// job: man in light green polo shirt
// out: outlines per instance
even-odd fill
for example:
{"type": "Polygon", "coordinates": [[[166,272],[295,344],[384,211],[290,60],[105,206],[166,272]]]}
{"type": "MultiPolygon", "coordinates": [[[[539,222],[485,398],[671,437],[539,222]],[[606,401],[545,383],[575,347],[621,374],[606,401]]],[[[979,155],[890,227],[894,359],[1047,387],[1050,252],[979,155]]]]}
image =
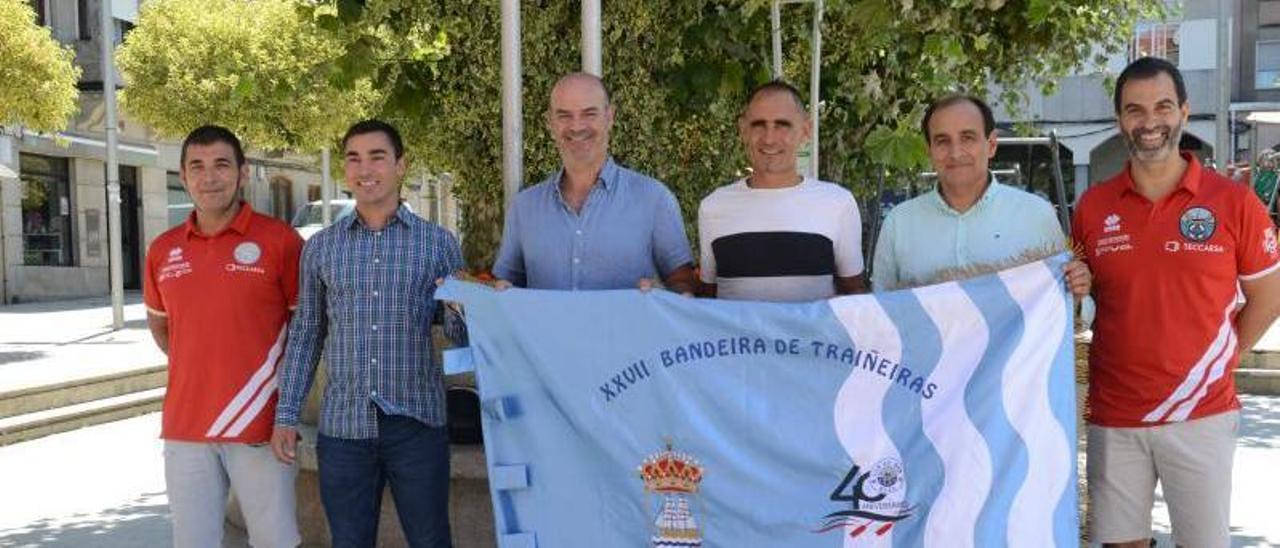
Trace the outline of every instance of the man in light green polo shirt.
{"type": "MultiPolygon", "coordinates": [[[[872,286],[876,292],[913,287],[961,277],[977,268],[986,270],[1023,263],[1066,248],[1066,239],[1050,204],[1042,198],[997,182],[988,169],[997,145],[994,117],[989,106],[976,96],[948,95],[931,103],[921,123],[932,165],[938,176],[936,189],[900,204],[888,214],[880,233],[873,259],[872,286]]],[[[1078,260],[1067,264],[1067,284],[1077,298],[1089,294],[1090,271],[1078,260]]]]}

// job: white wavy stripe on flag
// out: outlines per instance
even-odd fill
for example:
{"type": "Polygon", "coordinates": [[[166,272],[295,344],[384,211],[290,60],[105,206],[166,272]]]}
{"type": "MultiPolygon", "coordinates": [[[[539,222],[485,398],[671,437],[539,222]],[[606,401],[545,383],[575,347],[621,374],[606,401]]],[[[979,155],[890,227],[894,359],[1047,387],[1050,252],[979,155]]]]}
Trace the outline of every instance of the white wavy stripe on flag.
{"type": "Polygon", "coordinates": [[[1223,320],[1213,341],[1177,387],[1159,406],[1144,416],[1143,421],[1151,423],[1164,421],[1166,417],[1175,406],[1196,391],[1211,363],[1216,365],[1217,361],[1225,354],[1228,360],[1234,351],[1235,341],[1235,335],[1230,315],[1236,304],[1234,298],[1226,306],[1223,316],[1223,320]]]}
{"type": "Polygon", "coordinates": [[[1238,340],[1236,332],[1228,317],[1227,323],[1229,335],[1223,350],[1211,366],[1207,380],[1201,384],[1192,397],[1181,403],[1167,419],[1171,422],[1181,422],[1186,420],[1207,394],[1210,386],[1221,379],[1224,375],[1227,365],[1235,355],[1237,350],[1238,340]]]}
{"type": "Polygon", "coordinates": [[[277,376],[273,375],[264,385],[247,408],[231,426],[226,431],[223,437],[232,438],[239,436],[245,429],[261,412],[273,394],[275,394],[277,387],[277,376]]]}
{"type": "Polygon", "coordinates": [[[932,508],[925,531],[925,546],[973,547],[976,522],[991,489],[992,465],[984,437],[970,419],[966,406],[964,389],[980,363],[988,345],[989,331],[983,316],[966,292],[955,282],[915,290],[916,296],[940,334],[942,347],[938,365],[929,377],[929,382],[947,388],[933,398],[922,400],[922,420],[925,432],[943,461],[945,481],[932,508]]]}
{"type": "MultiPolygon", "coordinates": [[[[881,419],[883,400],[892,383],[871,377],[855,365],[836,396],[834,411],[834,421],[837,438],[854,463],[865,468],[886,457],[900,459],[895,446],[885,430],[881,419]]],[[[900,334],[893,322],[875,298],[868,296],[834,298],[828,302],[856,348],[865,353],[874,350],[885,358],[897,363],[901,360],[902,351],[900,334]]],[[[855,536],[848,535],[854,526],[850,524],[843,535],[845,548],[892,545],[893,529],[879,537],[871,531],[855,536]]],[[[900,499],[905,492],[903,488],[894,494],[900,499]]],[[[884,501],[890,502],[892,496],[884,501]]]]}
{"type": "Polygon", "coordinates": [[[1028,473],[1013,500],[1008,521],[1007,540],[1010,546],[1055,546],[1053,511],[1070,479],[1074,454],[1068,445],[1064,428],[1054,416],[1048,400],[1050,371],[1066,332],[1066,304],[1060,285],[1044,261],[999,273],[999,277],[1021,309],[1024,317],[1024,334],[1002,374],[1002,398],[1010,423],[1025,443],[1028,451],[1028,473]]]}
{"type": "Polygon", "coordinates": [[[283,351],[287,332],[287,323],[281,329],[274,344],[269,350],[265,360],[222,411],[206,433],[206,437],[213,438],[224,437],[223,432],[229,423],[239,415],[244,408],[259,392],[263,384],[274,377],[276,364],[283,351]]]}

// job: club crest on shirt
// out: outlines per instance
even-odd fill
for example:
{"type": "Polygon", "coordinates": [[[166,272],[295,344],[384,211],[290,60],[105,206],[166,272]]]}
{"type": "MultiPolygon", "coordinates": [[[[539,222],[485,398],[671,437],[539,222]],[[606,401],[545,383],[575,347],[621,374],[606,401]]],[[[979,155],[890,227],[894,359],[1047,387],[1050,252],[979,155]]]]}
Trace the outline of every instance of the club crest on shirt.
{"type": "Polygon", "coordinates": [[[1275,256],[1280,249],[1280,243],[1278,243],[1276,229],[1271,227],[1263,228],[1263,247],[1264,253],[1270,256],[1275,256]]]}
{"type": "Polygon", "coordinates": [[[251,265],[257,263],[261,257],[261,249],[259,245],[254,242],[247,241],[240,244],[234,249],[233,256],[236,262],[242,265],[251,265]]]}
{"type": "Polygon", "coordinates": [[[1216,220],[1212,212],[1204,207],[1197,206],[1189,208],[1183,212],[1179,221],[1179,229],[1181,234],[1186,240],[1194,242],[1203,242],[1209,239],[1214,234],[1216,227],[1216,220]]]}

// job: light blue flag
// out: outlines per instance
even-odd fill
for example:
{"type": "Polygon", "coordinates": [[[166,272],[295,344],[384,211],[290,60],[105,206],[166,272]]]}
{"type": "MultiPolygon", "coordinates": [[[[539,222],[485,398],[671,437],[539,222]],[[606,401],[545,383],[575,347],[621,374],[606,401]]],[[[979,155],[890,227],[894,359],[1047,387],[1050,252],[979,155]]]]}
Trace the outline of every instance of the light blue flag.
{"type": "Polygon", "coordinates": [[[885,547],[1078,546],[1076,442],[1071,301],[1061,282],[1065,255],[982,277],[910,290],[799,304],[753,303],[690,299],[661,291],[562,292],[512,289],[502,292],[451,280],[436,295],[464,304],[472,347],[449,355],[451,366],[474,361],[484,412],[483,430],[500,547],[885,547]]]}

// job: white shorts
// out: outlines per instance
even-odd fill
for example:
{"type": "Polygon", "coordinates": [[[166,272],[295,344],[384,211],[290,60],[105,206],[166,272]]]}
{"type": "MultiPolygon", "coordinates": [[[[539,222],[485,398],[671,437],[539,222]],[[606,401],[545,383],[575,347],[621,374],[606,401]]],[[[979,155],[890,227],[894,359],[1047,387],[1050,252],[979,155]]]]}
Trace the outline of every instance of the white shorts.
{"type": "Polygon", "coordinates": [[[166,440],[164,449],[166,485],[173,524],[173,545],[177,548],[221,548],[229,489],[234,490],[245,518],[250,544],[256,548],[293,548],[301,543],[296,517],[295,496],[296,465],[285,465],[276,459],[269,444],[252,445],[233,443],[201,443],[166,440]]]}
{"type": "Polygon", "coordinates": [[[1179,546],[1202,548],[1228,547],[1230,543],[1229,519],[1233,459],[1240,412],[1232,411],[1190,421],[1149,427],[1117,428],[1089,425],[1087,451],[1090,537],[1093,542],[1116,543],[1146,539],[1152,536],[1152,514],[1155,487],[1158,479],[1169,509],[1175,543],[1179,546]]]}

